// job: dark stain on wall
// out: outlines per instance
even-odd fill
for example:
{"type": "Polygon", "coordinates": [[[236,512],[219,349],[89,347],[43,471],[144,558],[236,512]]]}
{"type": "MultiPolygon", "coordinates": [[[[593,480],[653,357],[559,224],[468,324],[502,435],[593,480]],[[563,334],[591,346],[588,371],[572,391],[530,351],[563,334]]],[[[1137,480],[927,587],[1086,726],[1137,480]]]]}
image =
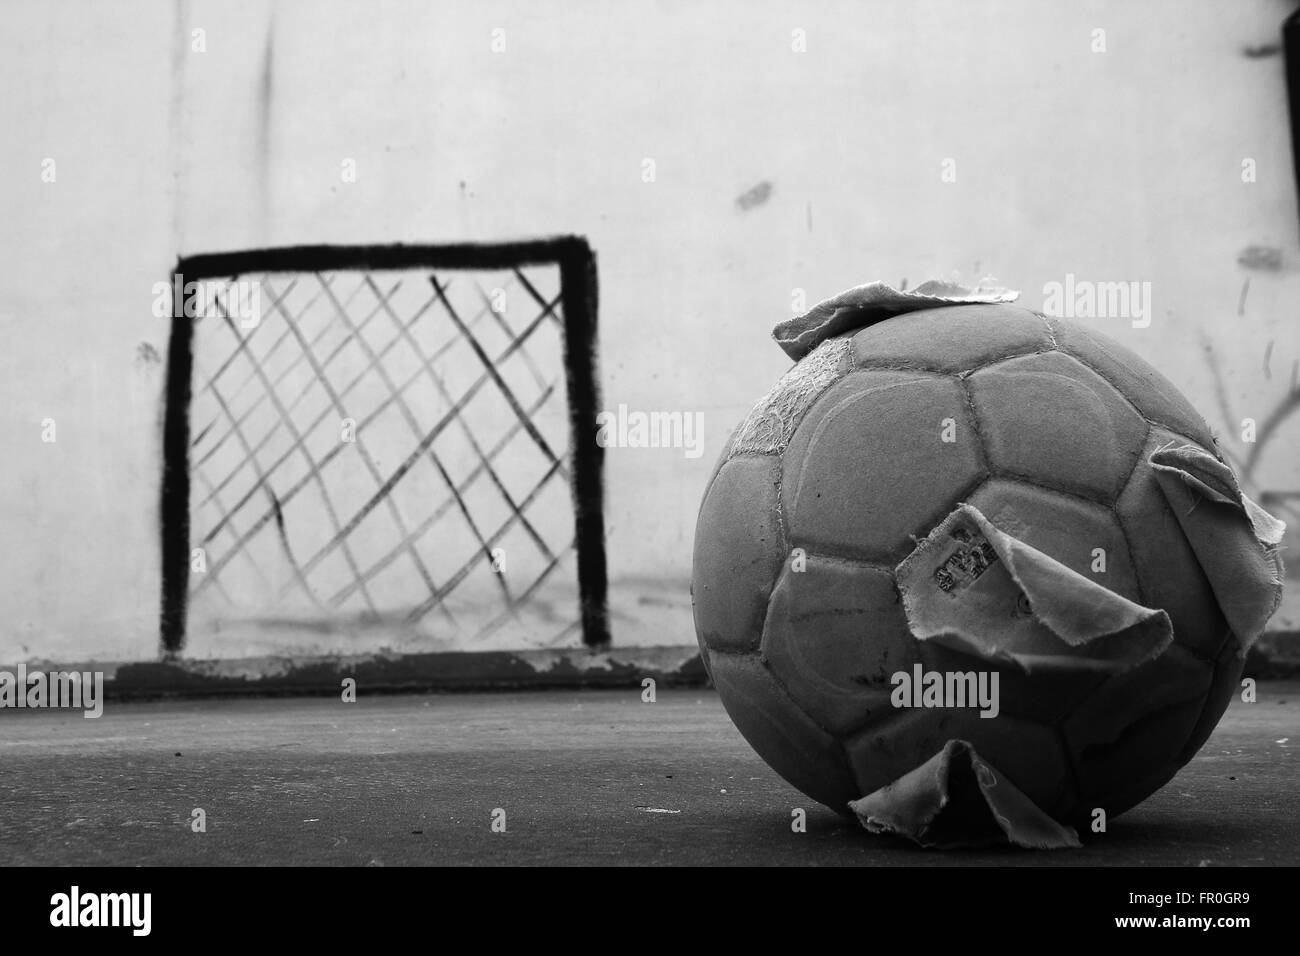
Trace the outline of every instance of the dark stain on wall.
{"type": "Polygon", "coordinates": [[[1253,45],[1249,45],[1243,48],[1241,52],[1244,57],[1250,59],[1262,59],[1272,57],[1278,55],[1281,51],[1281,44],[1274,42],[1253,45]]]}
{"type": "Polygon", "coordinates": [[[147,367],[155,367],[161,364],[162,360],[160,355],[153,345],[147,342],[142,342],[137,346],[135,362],[138,366],[147,367]]]}
{"type": "Polygon", "coordinates": [[[1258,271],[1275,272],[1281,271],[1283,267],[1283,257],[1281,249],[1276,247],[1252,245],[1242,250],[1237,259],[1238,264],[1246,268],[1258,271]]]}
{"type": "Polygon", "coordinates": [[[765,181],[759,183],[740,195],[736,200],[736,204],[740,211],[747,212],[767,202],[772,194],[773,187],[771,182],[765,181]]]}

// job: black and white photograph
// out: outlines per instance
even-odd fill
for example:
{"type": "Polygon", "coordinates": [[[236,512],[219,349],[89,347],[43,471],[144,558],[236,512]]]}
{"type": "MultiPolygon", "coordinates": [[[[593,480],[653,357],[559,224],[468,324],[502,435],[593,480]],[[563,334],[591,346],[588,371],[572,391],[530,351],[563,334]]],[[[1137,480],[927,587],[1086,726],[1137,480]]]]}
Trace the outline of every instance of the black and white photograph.
{"type": "MultiPolygon", "coordinates": [[[[189,898],[221,914],[212,943],[244,940],[231,920],[383,892],[409,894],[383,927],[399,936],[421,918],[417,868],[492,870],[499,899],[618,901],[630,911],[707,897],[714,882],[658,884],[655,872],[702,868],[858,868],[835,886],[903,919],[937,921],[926,894],[952,897],[952,919],[1018,896],[1015,943],[1084,933],[1234,944],[1284,924],[1278,872],[1300,862],[1300,607],[1295,556],[1300,514],[1300,0],[120,0],[0,0],[0,477],[0,868],[13,928],[82,941],[195,940],[189,898]],[[514,868],[563,869],[548,892],[514,868]]],[[[724,882],[760,916],[759,886],[786,895],[780,875],[724,882]]]]}

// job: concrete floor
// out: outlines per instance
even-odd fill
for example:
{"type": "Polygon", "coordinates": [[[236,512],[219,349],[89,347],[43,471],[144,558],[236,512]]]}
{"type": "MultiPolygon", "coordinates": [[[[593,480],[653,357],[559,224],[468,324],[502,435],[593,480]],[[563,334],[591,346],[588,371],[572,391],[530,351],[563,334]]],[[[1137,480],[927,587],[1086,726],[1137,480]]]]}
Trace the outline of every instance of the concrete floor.
{"type": "Polygon", "coordinates": [[[108,704],[100,720],[54,711],[0,713],[0,863],[102,865],[175,864],[748,864],[1251,865],[1300,863],[1300,780],[1295,755],[1300,746],[1300,682],[1260,683],[1257,704],[1234,703],[1206,747],[1169,785],[1080,850],[941,853],[865,833],[791,789],[756,757],[730,723],[713,691],[661,689],[656,704],[641,703],[640,690],[363,697],[354,705],[331,699],[244,699],[108,704]],[[807,833],[790,832],[792,807],[807,808],[807,833]],[[506,810],[506,833],[490,832],[493,808],[506,810]],[[195,807],[206,811],[206,833],[190,831],[195,807]]]}

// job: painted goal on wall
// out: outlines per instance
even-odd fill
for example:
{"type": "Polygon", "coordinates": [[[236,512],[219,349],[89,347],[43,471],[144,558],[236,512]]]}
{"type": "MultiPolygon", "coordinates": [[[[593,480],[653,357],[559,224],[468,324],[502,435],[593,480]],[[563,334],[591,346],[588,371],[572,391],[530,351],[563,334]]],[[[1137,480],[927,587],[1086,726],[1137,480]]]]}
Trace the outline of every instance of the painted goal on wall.
{"type": "Polygon", "coordinates": [[[307,634],[309,646],[328,652],[382,649],[400,652],[519,649],[605,644],[609,641],[595,367],[596,279],[594,256],[580,237],[518,243],[456,246],[302,247],[192,256],[177,263],[173,287],[189,309],[174,306],[169,353],[162,512],[162,638],[165,651],[237,657],[275,650],[277,634],[307,634]]]}

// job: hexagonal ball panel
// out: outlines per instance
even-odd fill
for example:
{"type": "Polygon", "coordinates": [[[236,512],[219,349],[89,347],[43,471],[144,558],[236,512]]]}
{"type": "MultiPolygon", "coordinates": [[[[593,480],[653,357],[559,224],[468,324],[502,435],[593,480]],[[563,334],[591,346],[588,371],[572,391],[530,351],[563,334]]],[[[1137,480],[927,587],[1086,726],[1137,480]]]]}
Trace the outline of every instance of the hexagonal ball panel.
{"type": "Polygon", "coordinates": [[[842,814],[850,813],[846,804],[859,796],[842,750],[836,740],[815,725],[778,686],[765,666],[755,656],[717,653],[712,660],[713,678],[725,709],[743,736],[761,757],[788,782],[804,793],[842,814]]]}
{"type": "Polygon", "coordinates": [[[780,463],[775,456],[733,458],[720,469],[705,499],[696,527],[692,583],[693,602],[697,638],[708,648],[726,650],[754,649],[759,643],[769,595],[785,556],[777,504],[780,463]]]}
{"type": "Polygon", "coordinates": [[[1016,354],[1053,348],[1051,334],[1042,317],[1021,307],[1004,304],[979,304],[924,310],[896,316],[862,330],[854,335],[854,359],[860,367],[896,367],[929,369],[956,373],[968,371],[987,363],[1016,354]]]}
{"type": "Polygon", "coordinates": [[[877,716],[889,712],[890,678],[894,671],[909,668],[916,657],[916,643],[908,629],[891,572],[809,554],[802,572],[788,560],[770,600],[762,643],[762,655],[796,701],[820,725],[837,736],[862,726],[877,716]]]}
{"type": "Polygon", "coordinates": [[[968,379],[991,471],[1027,477],[1038,483],[1109,502],[1118,494],[1142,449],[1148,424],[1104,379],[1061,352],[1048,352],[1010,360],[978,371],[968,379]]]}
{"type": "Polygon", "coordinates": [[[1014,480],[994,478],[982,485],[968,500],[998,528],[1086,577],[1135,602],[1142,601],[1123,532],[1113,512],[1105,506],[1014,480]],[[1105,571],[1093,571],[1094,549],[1104,550],[1105,571]]]}
{"type": "Polygon", "coordinates": [[[907,378],[906,373],[865,371],[851,373],[826,392],[801,423],[784,454],[783,495],[791,544],[813,551],[877,561],[896,560],[912,548],[911,535],[925,535],[954,505],[956,498],[984,475],[982,451],[962,386],[956,379],[936,376],[907,378]],[[953,420],[952,442],[944,441],[945,419],[953,420]]]}
{"type": "Polygon", "coordinates": [[[1074,322],[1054,318],[1049,320],[1061,350],[1077,358],[1108,380],[1148,419],[1199,442],[1208,449],[1214,449],[1212,433],[1199,413],[1171,382],[1140,357],[1110,337],[1074,322]]]}

